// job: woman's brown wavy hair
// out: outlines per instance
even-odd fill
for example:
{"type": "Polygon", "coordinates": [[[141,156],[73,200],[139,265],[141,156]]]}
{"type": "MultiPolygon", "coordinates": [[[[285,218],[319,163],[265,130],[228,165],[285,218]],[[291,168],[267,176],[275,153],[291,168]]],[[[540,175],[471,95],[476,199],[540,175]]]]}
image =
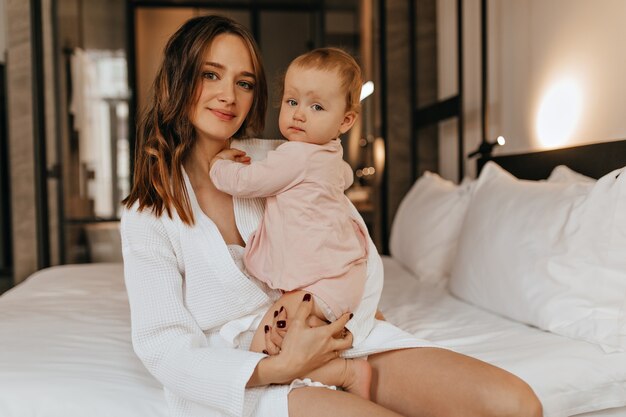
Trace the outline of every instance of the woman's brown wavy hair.
{"type": "Polygon", "coordinates": [[[231,34],[240,36],[249,49],[256,78],[253,103],[246,118],[234,137],[238,138],[263,131],[267,102],[267,85],[258,47],[249,31],[243,26],[228,18],[220,16],[202,16],[188,20],[169,40],[164,51],[164,57],[153,84],[149,103],[142,116],[137,128],[134,180],[130,194],[121,203],[129,209],[139,201],[139,210],[150,209],[157,217],[166,212],[171,219],[173,208],[184,223],[190,225],[194,224],[194,217],[182,174],[182,163],[189,154],[196,139],[196,132],[190,120],[191,111],[197,100],[205,51],[218,35],[231,34]]]}

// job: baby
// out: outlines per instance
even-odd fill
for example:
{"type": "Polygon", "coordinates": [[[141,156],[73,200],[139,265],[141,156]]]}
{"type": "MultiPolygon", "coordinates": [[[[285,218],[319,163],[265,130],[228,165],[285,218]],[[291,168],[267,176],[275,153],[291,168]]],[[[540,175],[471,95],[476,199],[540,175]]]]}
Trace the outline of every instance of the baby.
{"type": "MultiPolygon", "coordinates": [[[[244,263],[247,272],[271,287],[286,292],[302,290],[313,295],[314,304],[313,313],[321,323],[335,320],[344,313],[355,311],[362,297],[366,280],[367,230],[354,215],[343,191],[353,183],[353,172],[344,160],[339,135],[347,132],[357,120],[360,105],[361,71],[354,58],[340,49],[320,48],[297,57],[289,66],[285,76],[279,120],[280,131],[288,141],[269,153],[265,160],[250,163],[244,152],[234,149],[223,150],[211,162],[210,176],[215,186],[223,192],[240,197],[266,197],[266,206],[263,220],[245,248],[244,263]]],[[[367,361],[337,358],[310,373],[307,377],[325,384],[339,386],[368,400],[370,395],[371,369],[367,361]]],[[[265,352],[265,334],[273,317],[267,312],[253,339],[250,351],[265,352]]]]}

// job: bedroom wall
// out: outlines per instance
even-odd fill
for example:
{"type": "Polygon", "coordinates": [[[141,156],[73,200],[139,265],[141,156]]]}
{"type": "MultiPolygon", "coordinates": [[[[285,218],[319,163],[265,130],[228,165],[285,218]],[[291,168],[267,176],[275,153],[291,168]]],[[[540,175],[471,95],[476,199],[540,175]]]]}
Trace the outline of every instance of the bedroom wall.
{"type": "MultiPolygon", "coordinates": [[[[45,138],[38,138],[34,129],[33,82],[33,74],[30,3],[16,0],[8,0],[3,3],[6,22],[5,38],[7,78],[7,113],[8,135],[9,175],[11,198],[11,220],[13,263],[13,279],[16,284],[38,269],[36,196],[35,183],[35,140],[46,140],[46,168],[52,167],[57,159],[54,140],[56,127],[55,118],[54,82],[52,67],[52,29],[50,24],[51,0],[41,0],[43,48],[44,85],[45,138]]],[[[56,219],[56,181],[48,181],[48,220],[50,247],[50,261],[52,265],[58,264],[57,226],[56,219]]]]}
{"type": "Polygon", "coordinates": [[[502,133],[508,140],[507,146],[498,152],[513,153],[539,149],[561,147],[626,138],[626,120],[623,115],[626,108],[626,83],[623,78],[626,71],[626,54],[623,43],[626,38],[626,27],[623,23],[626,15],[626,3],[622,0],[605,0],[598,2],[583,0],[525,0],[527,1],[491,2],[490,6],[500,18],[490,28],[500,40],[491,47],[496,55],[493,71],[497,71],[490,105],[496,109],[490,131],[495,136],[502,133]],[[557,111],[552,115],[549,100],[553,100],[557,111]],[[544,116],[548,123],[542,132],[540,124],[544,116]],[[580,99],[579,116],[574,104],[580,99]]]}
{"type": "Polygon", "coordinates": [[[0,45],[0,63],[4,63],[6,61],[5,57],[6,51],[6,28],[5,5],[5,0],[0,0],[0,29],[0,45]]]}
{"type": "Polygon", "coordinates": [[[37,269],[37,248],[36,244],[37,234],[36,228],[34,162],[34,144],[32,90],[32,71],[30,25],[30,11],[29,2],[9,0],[5,2],[5,14],[7,25],[6,41],[7,57],[7,95],[10,173],[11,193],[11,212],[20,214],[12,216],[14,278],[16,283],[37,269]]]}
{"type": "MultiPolygon", "coordinates": [[[[622,41],[626,38],[626,28],[623,24],[626,13],[626,2],[619,0],[605,0],[601,2],[582,0],[513,0],[505,1],[489,0],[488,4],[489,26],[488,38],[489,102],[488,140],[493,140],[501,134],[508,140],[506,146],[496,148],[494,154],[507,154],[617,140],[626,138],[626,120],[623,116],[626,105],[626,86],[623,75],[626,71],[626,56],[623,51],[622,41]]],[[[466,154],[476,148],[481,139],[480,96],[480,0],[466,0],[464,4],[465,32],[465,78],[466,154]]],[[[456,51],[455,39],[440,37],[440,72],[439,83],[440,97],[456,90],[456,81],[453,74],[455,62],[449,51],[456,51]]],[[[454,129],[442,126],[440,165],[443,176],[455,179],[456,150],[450,137],[454,135],[454,129]]],[[[454,22],[454,0],[438,0],[439,25],[444,28],[454,22]]],[[[474,176],[474,159],[466,164],[466,174],[474,176]]]]}
{"type": "MultiPolygon", "coordinates": [[[[464,155],[479,146],[481,135],[480,96],[481,92],[480,77],[480,58],[478,54],[480,50],[480,0],[463,0],[463,23],[464,107],[464,155]]],[[[456,0],[437,0],[437,26],[438,48],[437,52],[438,68],[438,92],[440,100],[445,99],[457,93],[458,89],[457,78],[457,39],[456,16],[456,0]]],[[[439,172],[443,177],[456,182],[458,178],[458,159],[457,134],[458,124],[456,119],[452,119],[439,124],[439,172]]],[[[472,175],[474,171],[474,162],[466,159],[465,168],[465,175],[472,175]]]]}
{"type": "MultiPolygon", "coordinates": [[[[626,83],[623,76],[626,71],[626,54],[623,48],[626,30],[622,20],[626,14],[626,2],[619,0],[596,2],[585,0],[529,0],[503,1],[489,0],[488,4],[489,16],[489,141],[502,134],[507,140],[506,146],[496,149],[494,154],[508,154],[622,139],[626,138],[626,120],[623,116],[626,105],[626,83]],[[541,118],[548,123],[542,132],[538,130],[538,123],[541,118]],[[549,105],[543,104],[547,96],[554,103],[552,111],[549,105]],[[580,100],[579,113],[576,115],[576,100],[580,100]]],[[[476,148],[481,140],[480,97],[480,0],[465,0],[464,7],[466,154],[476,148]]],[[[438,0],[439,41],[439,93],[442,98],[456,91],[455,60],[456,41],[451,34],[456,1],[451,0],[438,0]]],[[[440,153],[440,171],[447,178],[456,179],[456,148],[453,142],[456,129],[454,121],[441,126],[440,153]]],[[[475,172],[475,160],[468,160],[466,166],[466,174],[473,176],[475,172]]]]}
{"type": "Polygon", "coordinates": [[[9,250],[9,246],[5,240],[8,226],[6,219],[9,204],[8,197],[5,186],[8,182],[6,177],[7,175],[6,165],[6,135],[5,126],[6,122],[5,95],[5,89],[4,85],[5,77],[5,68],[4,68],[6,49],[6,24],[4,0],[0,0],[0,66],[2,69],[0,76],[0,82],[3,83],[0,87],[0,294],[2,293],[12,285],[9,268],[11,263],[9,250]]]}

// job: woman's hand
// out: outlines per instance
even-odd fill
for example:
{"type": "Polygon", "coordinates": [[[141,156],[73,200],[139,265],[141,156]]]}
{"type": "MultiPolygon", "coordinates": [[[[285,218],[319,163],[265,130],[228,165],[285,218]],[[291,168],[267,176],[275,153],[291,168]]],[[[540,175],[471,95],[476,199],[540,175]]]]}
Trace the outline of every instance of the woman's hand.
{"type": "Polygon", "coordinates": [[[279,310],[275,310],[272,325],[265,325],[265,353],[269,355],[277,355],[280,351],[283,341],[288,329],[288,315],[287,310],[282,305],[279,310]]]}
{"type": "Polygon", "coordinates": [[[327,362],[338,357],[341,352],[351,347],[352,343],[352,335],[348,332],[344,334],[343,329],[351,317],[351,313],[346,313],[334,322],[329,324],[311,328],[307,322],[314,306],[310,294],[305,294],[303,300],[298,308],[294,317],[290,320],[289,331],[285,334],[279,354],[274,357],[281,362],[281,366],[286,377],[285,382],[289,382],[295,378],[300,377],[313,370],[318,368],[327,362]],[[343,337],[335,338],[336,334],[342,334],[343,337]]]}
{"type": "Polygon", "coordinates": [[[290,306],[283,309],[277,308],[273,326],[267,325],[265,333],[265,339],[266,353],[271,355],[259,361],[247,384],[247,388],[261,385],[290,383],[293,379],[302,377],[312,370],[339,356],[340,352],[352,346],[352,334],[345,330],[345,326],[351,317],[351,313],[346,313],[333,323],[328,324],[312,315],[313,305],[310,294],[300,291],[288,294],[290,300],[282,299],[281,302],[287,302],[290,306]],[[286,310],[295,310],[287,326],[287,315],[286,310]],[[301,294],[305,294],[302,299],[293,297],[301,294]],[[284,318],[284,327],[277,324],[284,318]]]}
{"type": "MultiPolygon", "coordinates": [[[[267,328],[265,332],[265,344],[266,348],[264,352],[269,355],[276,355],[279,353],[282,346],[282,342],[288,330],[289,324],[288,310],[282,306],[273,312],[273,321],[272,325],[267,325],[267,328]]],[[[317,327],[330,324],[330,321],[320,319],[314,314],[310,314],[305,323],[310,327],[317,327]]],[[[345,332],[350,332],[344,327],[341,332],[341,336],[336,335],[333,337],[345,337],[345,332]]]]}

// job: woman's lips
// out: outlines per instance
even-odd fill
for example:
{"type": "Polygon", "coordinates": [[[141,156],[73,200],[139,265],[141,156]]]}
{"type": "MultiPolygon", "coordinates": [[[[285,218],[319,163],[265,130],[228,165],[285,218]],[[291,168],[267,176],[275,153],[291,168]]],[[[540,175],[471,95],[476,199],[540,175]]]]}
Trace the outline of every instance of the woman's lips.
{"type": "Polygon", "coordinates": [[[211,111],[215,116],[221,120],[228,121],[232,120],[236,116],[234,114],[229,112],[225,112],[215,109],[211,109],[211,111]]]}

